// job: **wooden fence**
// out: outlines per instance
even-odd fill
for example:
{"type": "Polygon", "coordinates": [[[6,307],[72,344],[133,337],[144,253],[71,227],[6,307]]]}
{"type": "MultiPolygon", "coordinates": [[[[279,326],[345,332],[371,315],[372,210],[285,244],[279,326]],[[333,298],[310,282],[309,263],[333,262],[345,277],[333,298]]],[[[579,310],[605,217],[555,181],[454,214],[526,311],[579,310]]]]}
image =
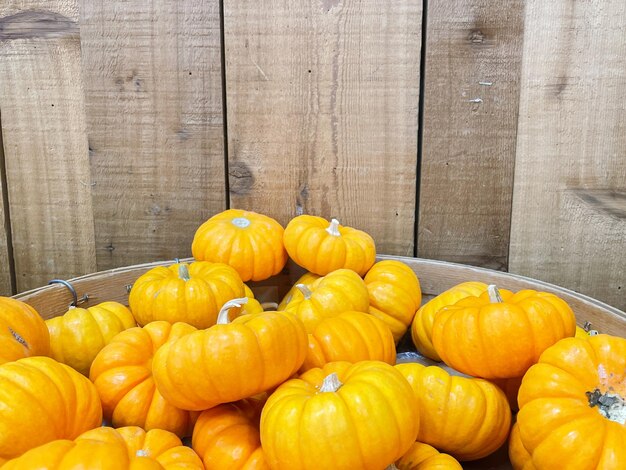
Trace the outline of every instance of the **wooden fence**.
{"type": "Polygon", "coordinates": [[[0,7],[0,120],[1,132],[0,291],[7,294],[46,284],[51,278],[65,278],[123,265],[188,256],[194,231],[208,217],[228,207],[246,208],[270,214],[284,224],[300,212],[332,217],[372,233],[381,253],[425,257],[505,270],[565,286],[626,310],[626,3],[622,0],[399,0],[384,2],[377,0],[2,0],[0,7]]]}

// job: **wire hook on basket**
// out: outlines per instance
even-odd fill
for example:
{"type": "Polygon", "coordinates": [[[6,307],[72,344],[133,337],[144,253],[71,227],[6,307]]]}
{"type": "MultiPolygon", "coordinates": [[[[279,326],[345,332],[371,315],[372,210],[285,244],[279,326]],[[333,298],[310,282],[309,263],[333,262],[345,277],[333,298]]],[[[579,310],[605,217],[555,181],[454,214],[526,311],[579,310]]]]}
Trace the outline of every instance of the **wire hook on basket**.
{"type": "Polygon", "coordinates": [[[67,288],[70,292],[72,294],[73,300],[69,305],[71,307],[76,307],[80,304],[89,301],[89,295],[85,294],[79,299],[76,291],[73,285],[69,282],[65,280],[59,279],[53,279],[48,282],[48,285],[57,284],[61,284],[67,288]]]}

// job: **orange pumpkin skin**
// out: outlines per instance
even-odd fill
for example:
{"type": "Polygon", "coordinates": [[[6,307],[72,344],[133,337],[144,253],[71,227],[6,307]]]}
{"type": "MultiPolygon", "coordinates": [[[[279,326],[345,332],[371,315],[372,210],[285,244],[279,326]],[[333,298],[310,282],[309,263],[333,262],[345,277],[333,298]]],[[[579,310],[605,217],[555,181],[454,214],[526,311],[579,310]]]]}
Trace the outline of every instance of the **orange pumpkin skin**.
{"type": "Polygon", "coordinates": [[[404,456],[395,463],[397,470],[463,470],[458,461],[448,454],[441,453],[433,447],[427,444],[415,442],[404,456]]]}
{"type": "Polygon", "coordinates": [[[435,297],[419,308],[415,315],[411,325],[411,334],[413,342],[417,350],[423,355],[436,361],[443,361],[436,351],[432,342],[432,332],[434,319],[438,311],[446,306],[455,304],[457,301],[470,296],[478,296],[487,290],[487,284],[480,282],[464,282],[453,287],[435,297]]]}
{"type": "Polygon", "coordinates": [[[322,369],[317,368],[307,371],[299,378],[286,381],[271,394],[262,412],[260,429],[262,445],[271,468],[276,470],[291,469],[307,470],[328,469],[349,469],[378,470],[385,468],[403,455],[413,445],[419,426],[419,419],[410,387],[401,374],[388,364],[377,361],[363,361],[356,364],[341,362],[329,363],[322,369]]]}
{"type": "Polygon", "coordinates": [[[397,343],[405,333],[421,304],[421,288],[417,277],[411,268],[402,262],[394,260],[385,260],[374,264],[365,276],[364,281],[368,289],[370,302],[369,313],[383,321],[393,333],[394,338],[397,343]]]}
{"type": "Polygon", "coordinates": [[[284,311],[292,300],[297,299],[301,302],[304,297],[302,292],[297,286],[298,284],[302,284],[308,287],[310,285],[322,277],[313,273],[307,272],[300,277],[294,284],[283,298],[279,304],[277,310],[280,311],[284,311]]]}
{"type": "Polygon", "coordinates": [[[420,419],[420,431],[416,440],[433,446],[450,454],[461,461],[475,460],[486,456],[497,450],[506,440],[511,426],[511,412],[506,396],[497,386],[485,380],[450,375],[442,368],[435,366],[426,367],[417,363],[403,363],[395,366],[411,385],[420,419]]]}
{"type": "Polygon", "coordinates": [[[510,291],[499,290],[502,301],[492,302],[488,292],[478,297],[468,297],[439,311],[434,320],[432,337],[435,348],[442,359],[453,368],[468,375],[491,379],[521,377],[531,365],[537,362],[541,353],[562,338],[574,336],[576,324],[574,314],[566,302],[552,294],[528,290],[522,290],[514,294],[510,291]]]}
{"type": "Polygon", "coordinates": [[[236,209],[229,209],[213,216],[199,227],[196,232],[192,244],[192,253],[195,259],[202,261],[218,262],[230,265],[237,271],[244,282],[249,280],[258,281],[266,279],[279,273],[285,265],[287,260],[287,253],[283,245],[283,237],[284,229],[275,219],[255,212],[236,209]]]}
{"type": "Polygon", "coordinates": [[[68,365],[88,377],[91,365],[98,352],[112,340],[114,336],[125,330],[136,326],[136,322],[130,310],[125,306],[116,302],[104,302],[87,309],[71,307],[64,315],[49,319],[45,322],[50,334],[51,352],[51,357],[58,361],[68,365]]]}
{"type": "Polygon", "coordinates": [[[293,314],[299,318],[305,325],[307,332],[311,333],[320,321],[326,318],[332,317],[346,311],[354,311],[367,312],[369,305],[369,295],[364,281],[353,271],[346,269],[339,269],[328,274],[302,289],[305,293],[301,296],[294,296],[287,306],[285,311],[293,314]]]}
{"type": "Polygon", "coordinates": [[[509,445],[508,452],[509,458],[514,470],[535,470],[536,468],[532,461],[532,457],[523,445],[519,432],[519,427],[517,423],[515,423],[511,430],[509,438],[509,445]]]}
{"type": "Polygon", "coordinates": [[[361,276],[364,276],[374,263],[376,256],[375,242],[371,236],[363,231],[340,225],[336,218],[329,222],[321,217],[306,215],[301,215],[292,219],[285,228],[283,240],[288,254],[298,265],[313,273],[323,276],[335,270],[343,268],[353,270],[361,276]]]}
{"type": "Polygon", "coordinates": [[[102,409],[95,386],[85,377],[73,369],[50,358],[40,356],[25,358],[0,365],[0,407],[2,414],[0,421],[0,462],[17,457],[30,449],[57,439],[73,439],[83,432],[101,425],[102,419],[102,409]]]}
{"type": "Polygon", "coordinates": [[[192,333],[177,340],[165,344],[156,352],[153,362],[154,379],[160,393],[173,405],[183,409],[202,411],[220,404],[250,397],[276,386],[296,372],[302,364],[306,355],[307,337],[303,324],[295,316],[282,312],[265,312],[258,314],[241,315],[229,324],[218,324],[208,329],[192,333]]]}
{"type": "Polygon", "coordinates": [[[206,469],[228,469],[269,470],[260,442],[258,421],[252,421],[245,411],[241,410],[237,403],[226,403],[202,412],[199,417],[194,429],[192,440],[192,447],[201,457],[206,469]]]}
{"type": "Polygon", "coordinates": [[[50,356],[50,340],[48,330],[43,320],[33,307],[25,303],[15,299],[0,296],[0,364],[32,356],[50,356]]]}
{"type": "Polygon", "coordinates": [[[138,278],[134,284],[129,295],[129,306],[139,325],[143,326],[152,321],[162,320],[171,323],[184,322],[201,329],[208,328],[216,323],[218,313],[224,303],[229,300],[243,297],[245,291],[243,282],[235,270],[226,264],[200,261],[187,264],[174,264],[168,267],[159,266],[152,269],[138,278]]]}
{"type": "Polygon", "coordinates": [[[626,461],[626,339],[601,334],[585,340],[574,338],[563,339],[543,352],[537,364],[533,365],[524,376],[518,397],[519,404],[518,423],[522,444],[532,456],[536,469],[566,469],[570,470],[595,469],[624,469],[626,461]]]}
{"type": "Polygon", "coordinates": [[[193,417],[189,411],[176,408],[165,400],[156,388],[152,374],[152,360],[155,353],[166,342],[175,340],[196,330],[193,326],[180,322],[172,325],[164,321],[158,321],[147,324],[144,328],[136,327],[125,331],[114,337],[110,344],[104,347],[96,357],[91,367],[90,378],[96,387],[102,402],[104,418],[115,427],[138,426],[146,430],[159,429],[169,431],[181,437],[190,435],[193,427],[193,417]]]}
{"type": "Polygon", "coordinates": [[[320,368],[329,362],[344,361],[353,363],[365,360],[376,360],[385,362],[393,365],[396,359],[396,350],[393,336],[390,331],[382,321],[369,314],[359,312],[347,311],[335,317],[325,319],[318,324],[313,332],[308,335],[308,349],[306,358],[300,369],[300,373],[316,367],[320,368]]]}

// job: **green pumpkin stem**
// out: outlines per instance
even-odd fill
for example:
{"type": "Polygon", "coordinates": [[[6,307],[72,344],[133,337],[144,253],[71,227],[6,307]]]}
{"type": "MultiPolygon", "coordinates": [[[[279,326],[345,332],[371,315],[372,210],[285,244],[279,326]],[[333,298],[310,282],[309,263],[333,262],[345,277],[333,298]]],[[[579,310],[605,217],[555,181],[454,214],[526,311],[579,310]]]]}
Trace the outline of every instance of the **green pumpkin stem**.
{"type": "Polygon", "coordinates": [[[306,300],[307,300],[311,299],[312,293],[308,286],[300,283],[301,284],[296,284],[295,288],[298,288],[303,295],[306,300]]]}
{"type": "Polygon", "coordinates": [[[188,265],[186,264],[179,264],[178,271],[179,278],[185,281],[189,281],[191,277],[188,269],[188,265]]]}
{"type": "Polygon", "coordinates": [[[333,373],[325,377],[321,387],[320,388],[320,392],[336,392],[344,385],[340,381],[336,373],[333,373]]]}
{"type": "Polygon", "coordinates": [[[488,288],[488,292],[489,298],[491,303],[501,303],[504,301],[503,300],[498,289],[497,289],[496,285],[489,285],[488,288]]]}
{"type": "Polygon", "coordinates": [[[340,236],[341,234],[339,230],[339,226],[340,224],[338,220],[334,218],[333,218],[330,223],[329,227],[327,229],[326,227],[327,234],[328,233],[333,236],[340,236]]]}
{"type": "Polygon", "coordinates": [[[229,316],[229,310],[232,308],[236,308],[240,307],[248,302],[247,296],[242,298],[237,298],[226,302],[219,311],[216,324],[223,325],[230,323],[229,316]]]}

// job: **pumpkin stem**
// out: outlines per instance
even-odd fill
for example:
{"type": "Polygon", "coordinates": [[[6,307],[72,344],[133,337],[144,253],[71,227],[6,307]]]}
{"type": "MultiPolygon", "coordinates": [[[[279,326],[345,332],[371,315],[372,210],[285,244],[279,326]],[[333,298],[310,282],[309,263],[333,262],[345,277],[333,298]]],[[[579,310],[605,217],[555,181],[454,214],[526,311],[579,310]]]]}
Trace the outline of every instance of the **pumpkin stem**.
{"type": "Polygon", "coordinates": [[[232,308],[236,308],[240,307],[248,302],[247,296],[242,298],[237,298],[226,302],[222,307],[219,312],[216,324],[223,325],[230,323],[229,316],[229,310],[232,308]]]}
{"type": "Polygon", "coordinates": [[[388,467],[387,466],[385,470],[399,470],[397,466],[396,467],[395,463],[390,464],[388,467]]]}
{"type": "Polygon", "coordinates": [[[339,230],[339,226],[340,224],[338,220],[334,218],[333,218],[330,223],[329,227],[326,229],[327,233],[328,233],[333,236],[340,236],[341,234],[339,230]]]}
{"type": "Polygon", "coordinates": [[[304,284],[296,284],[295,288],[298,288],[303,295],[305,299],[305,300],[309,300],[311,298],[312,294],[312,293],[308,286],[304,284]]]}
{"type": "Polygon", "coordinates": [[[497,289],[496,285],[489,285],[488,288],[488,292],[489,298],[491,303],[501,303],[504,301],[503,300],[498,289],[497,289]]]}
{"type": "Polygon", "coordinates": [[[592,392],[586,392],[588,399],[589,406],[593,408],[597,406],[600,414],[610,420],[618,423],[624,425],[626,424],[626,400],[618,394],[610,392],[601,393],[601,391],[597,388],[592,392]]]}
{"type": "Polygon", "coordinates": [[[583,326],[583,328],[589,335],[590,336],[594,336],[599,334],[598,330],[592,329],[592,324],[588,321],[586,321],[583,326]]]}
{"type": "Polygon", "coordinates": [[[265,310],[272,309],[274,312],[278,307],[278,303],[274,302],[262,302],[261,305],[264,311],[265,310]]]}
{"type": "Polygon", "coordinates": [[[336,373],[332,373],[325,377],[319,392],[335,392],[339,390],[343,384],[340,381],[336,373]]]}
{"type": "Polygon", "coordinates": [[[242,228],[246,228],[251,224],[250,220],[244,217],[238,217],[233,219],[232,219],[231,223],[237,227],[242,228]]]}
{"type": "Polygon", "coordinates": [[[190,275],[187,264],[179,264],[178,270],[179,278],[185,281],[189,281],[190,279],[190,275]]]}

